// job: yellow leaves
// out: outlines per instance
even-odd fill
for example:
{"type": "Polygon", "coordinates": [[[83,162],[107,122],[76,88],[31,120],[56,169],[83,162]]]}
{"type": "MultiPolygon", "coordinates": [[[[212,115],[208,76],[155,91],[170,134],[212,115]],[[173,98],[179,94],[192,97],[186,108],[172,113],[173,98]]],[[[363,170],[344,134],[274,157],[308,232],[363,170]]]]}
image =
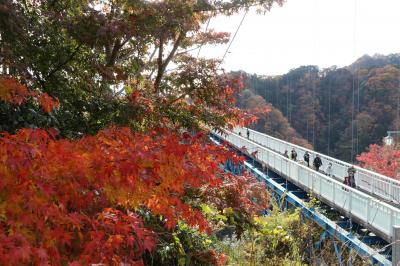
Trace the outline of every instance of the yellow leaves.
{"type": "Polygon", "coordinates": [[[6,211],[6,206],[5,202],[1,202],[0,205],[0,222],[5,222],[7,218],[6,211]]]}
{"type": "Polygon", "coordinates": [[[176,233],[173,233],[172,235],[175,247],[177,248],[179,256],[178,263],[179,266],[184,266],[186,263],[186,254],[182,244],[179,238],[176,233]]]}
{"type": "MultiPolygon", "coordinates": [[[[154,164],[152,160],[147,159],[143,159],[140,164],[141,167],[146,168],[152,168],[154,164]]],[[[146,147],[143,148],[147,149],[146,147]]]]}

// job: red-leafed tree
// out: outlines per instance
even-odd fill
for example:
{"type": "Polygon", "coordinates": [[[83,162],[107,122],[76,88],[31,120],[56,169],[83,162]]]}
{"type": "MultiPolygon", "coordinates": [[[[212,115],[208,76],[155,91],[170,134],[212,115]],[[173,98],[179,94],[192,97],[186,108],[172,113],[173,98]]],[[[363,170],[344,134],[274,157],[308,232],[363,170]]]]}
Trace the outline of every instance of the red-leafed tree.
{"type": "Polygon", "coordinates": [[[369,150],[357,156],[357,160],[360,162],[363,167],[367,168],[392,178],[396,179],[400,179],[399,175],[400,167],[400,149],[395,146],[381,146],[374,144],[369,146],[369,150]]]}
{"type": "MultiPolygon", "coordinates": [[[[245,196],[236,199],[241,204],[230,204],[253,213],[260,207],[265,207],[265,200],[256,205],[246,198],[255,190],[241,182],[235,181],[235,177],[223,174],[218,165],[231,155],[222,148],[205,144],[203,136],[190,137],[186,135],[183,140],[179,135],[164,130],[144,134],[134,133],[127,128],[110,128],[92,137],[85,137],[75,141],[61,139],[57,140],[56,136],[39,129],[29,129],[21,130],[15,135],[3,134],[0,141],[0,170],[1,204],[0,213],[1,219],[0,236],[1,240],[0,257],[1,264],[16,265],[27,262],[58,264],[74,262],[84,264],[93,263],[140,262],[143,252],[153,250],[157,241],[157,235],[143,225],[142,219],[134,212],[139,208],[146,208],[154,215],[159,216],[166,228],[173,229],[179,219],[185,221],[191,226],[196,226],[202,231],[211,229],[199,210],[190,202],[186,202],[182,199],[187,189],[196,190],[197,197],[206,199],[209,190],[220,188],[221,191],[234,189],[236,194],[245,196]]],[[[253,188],[260,187],[253,180],[251,184],[253,188]]],[[[223,202],[228,199],[222,195],[219,200],[223,202]]]]}

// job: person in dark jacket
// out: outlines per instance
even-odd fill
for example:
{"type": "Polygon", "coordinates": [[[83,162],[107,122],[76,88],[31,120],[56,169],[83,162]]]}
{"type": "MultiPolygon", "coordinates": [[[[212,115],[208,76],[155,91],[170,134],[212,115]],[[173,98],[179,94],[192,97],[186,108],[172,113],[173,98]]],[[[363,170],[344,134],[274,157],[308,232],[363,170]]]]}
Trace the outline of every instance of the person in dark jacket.
{"type": "Polygon", "coordinates": [[[322,165],[322,161],[320,157],[318,156],[320,155],[316,155],[315,160],[314,158],[313,164],[317,172],[318,170],[319,172],[319,169],[322,165]]]}
{"type": "Polygon", "coordinates": [[[250,132],[248,128],[246,133],[247,135],[248,140],[249,138],[250,132]]]}
{"type": "Polygon", "coordinates": [[[354,166],[350,166],[352,167],[348,168],[347,173],[348,171],[349,181],[349,186],[351,186],[353,188],[357,187],[356,186],[355,182],[355,178],[356,168],[355,170],[354,166]]]}
{"type": "Polygon", "coordinates": [[[350,183],[349,178],[350,180],[349,176],[345,176],[347,177],[344,177],[343,185],[344,184],[348,186],[350,185],[350,183]]]}
{"type": "MultiPolygon", "coordinates": [[[[350,186],[350,180],[349,176],[348,176],[344,177],[344,179],[343,184],[349,186],[350,186]]],[[[349,190],[344,187],[342,187],[343,190],[347,191],[349,190]]]]}
{"type": "Polygon", "coordinates": [[[286,149],[283,155],[287,158],[289,158],[288,151],[286,149]]]}
{"type": "Polygon", "coordinates": [[[306,151],[303,158],[304,158],[305,163],[306,162],[308,167],[310,167],[309,161],[310,159],[310,153],[309,155],[308,151],[306,151]]]}
{"type": "Polygon", "coordinates": [[[291,150],[291,159],[295,161],[297,161],[297,153],[294,148],[291,150]]]}

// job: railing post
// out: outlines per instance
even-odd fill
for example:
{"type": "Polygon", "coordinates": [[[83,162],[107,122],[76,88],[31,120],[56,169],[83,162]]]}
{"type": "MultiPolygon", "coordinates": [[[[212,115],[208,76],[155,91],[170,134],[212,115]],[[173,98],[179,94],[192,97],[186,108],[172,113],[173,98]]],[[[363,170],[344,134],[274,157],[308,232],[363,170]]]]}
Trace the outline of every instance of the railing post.
{"type": "Polygon", "coordinates": [[[397,226],[393,226],[393,236],[392,255],[392,265],[395,266],[396,266],[400,265],[400,226],[396,225],[397,226]]]}
{"type": "Polygon", "coordinates": [[[390,228],[393,228],[395,225],[395,214],[393,210],[394,209],[390,209],[390,225],[388,234],[389,232],[390,234],[390,228]]]}
{"type": "Polygon", "coordinates": [[[375,182],[375,178],[372,178],[370,175],[369,177],[371,178],[372,182],[372,192],[371,190],[372,194],[375,194],[375,187],[376,183],[375,182]]]}
{"type": "Polygon", "coordinates": [[[348,209],[350,214],[352,213],[352,192],[349,188],[348,193],[349,201],[348,199],[349,205],[348,209]]]}
{"type": "Polygon", "coordinates": [[[336,192],[335,194],[336,188],[335,182],[334,184],[332,181],[332,195],[333,203],[336,203],[335,196],[336,192]]]}
{"type": "Polygon", "coordinates": [[[318,177],[317,177],[319,180],[319,192],[322,196],[322,178],[318,177]]]}

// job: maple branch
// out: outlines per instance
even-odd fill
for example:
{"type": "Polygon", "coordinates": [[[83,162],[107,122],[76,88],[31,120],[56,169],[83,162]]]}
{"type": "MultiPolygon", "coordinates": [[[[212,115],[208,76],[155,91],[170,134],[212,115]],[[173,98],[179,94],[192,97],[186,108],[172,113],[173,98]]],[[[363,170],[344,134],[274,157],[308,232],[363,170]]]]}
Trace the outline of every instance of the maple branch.
{"type": "Polygon", "coordinates": [[[155,92],[157,92],[159,87],[159,84],[161,80],[162,76],[162,69],[163,65],[162,61],[163,53],[163,36],[161,33],[160,37],[159,41],[160,41],[159,47],[159,51],[157,61],[158,68],[157,72],[157,76],[154,85],[155,92]]]}
{"type": "Polygon", "coordinates": [[[80,49],[82,45],[83,44],[79,44],[66,60],[58,65],[46,76],[45,81],[53,75],[60,70],[73,59],[80,49]]]}
{"type": "Polygon", "coordinates": [[[170,101],[167,103],[167,107],[170,107],[171,106],[176,102],[182,99],[187,95],[191,96],[189,95],[191,94],[184,93],[174,99],[170,101]]]}
{"type": "MultiPolygon", "coordinates": [[[[156,46],[150,57],[146,65],[150,64],[158,48],[156,46]]],[[[152,76],[155,70],[155,69],[154,67],[151,71],[150,76],[149,74],[149,78],[150,80],[152,76]]]]}
{"type": "MultiPolygon", "coordinates": [[[[213,12],[229,12],[244,8],[247,9],[251,7],[260,6],[264,6],[268,11],[271,7],[273,2],[263,4],[261,1],[257,3],[257,2],[251,4],[247,4],[243,1],[238,3],[234,4],[225,3],[218,6],[207,5],[206,7],[200,7],[200,4],[199,6],[194,8],[193,11],[194,13],[213,12]],[[268,6],[265,5],[267,4],[268,6]]],[[[278,3],[280,6],[282,1],[277,0],[278,3]]]]}
{"type": "Polygon", "coordinates": [[[161,80],[165,72],[165,70],[167,66],[174,56],[179,46],[185,35],[184,31],[180,31],[176,40],[170,53],[167,57],[163,63],[162,57],[163,47],[163,40],[161,35],[160,40],[160,44],[158,62],[158,70],[156,78],[154,85],[155,92],[157,92],[158,91],[161,80]]]}
{"type": "Polygon", "coordinates": [[[196,46],[196,47],[189,49],[176,53],[177,56],[190,52],[198,49],[204,45],[203,44],[196,46]]]}
{"type": "Polygon", "coordinates": [[[121,43],[119,39],[116,39],[114,43],[113,48],[106,65],[107,67],[111,67],[114,66],[117,55],[119,50],[123,45],[125,43],[121,43]]]}

